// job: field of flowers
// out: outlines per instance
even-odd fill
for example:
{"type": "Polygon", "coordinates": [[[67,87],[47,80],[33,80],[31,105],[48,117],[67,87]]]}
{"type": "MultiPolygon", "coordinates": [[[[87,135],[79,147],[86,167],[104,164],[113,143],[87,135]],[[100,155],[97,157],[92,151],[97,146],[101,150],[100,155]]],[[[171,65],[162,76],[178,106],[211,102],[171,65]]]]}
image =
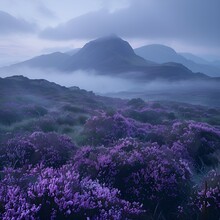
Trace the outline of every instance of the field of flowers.
{"type": "Polygon", "coordinates": [[[36,99],[34,104],[23,100],[17,99],[1,102],[2,106],[0,110],[0,218],[5,220],[40,219],[86,219],[108,220],[133,219],[172,220],[178,219],[189,220],[220,220],[220,109],[170,102],[145,102],[140,99],[124,100],[105,98],[85,93],[84,103],[73,101],[72,93],[68,91],[68,96],[62,97],[53,93],[47,95],[55,98],[51,101],[36,99]]]}

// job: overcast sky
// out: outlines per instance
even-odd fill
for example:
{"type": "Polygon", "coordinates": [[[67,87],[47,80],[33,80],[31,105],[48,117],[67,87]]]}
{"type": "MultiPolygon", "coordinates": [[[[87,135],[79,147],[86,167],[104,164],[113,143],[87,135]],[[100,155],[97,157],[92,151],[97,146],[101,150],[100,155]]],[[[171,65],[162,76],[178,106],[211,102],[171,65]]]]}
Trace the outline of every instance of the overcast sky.
{"type": "Polygon", "coordinates": [[[134,48],[145,44],[158,43],[170,46],[180,52],[191,52],[198,55],[211,57],[220,59],[220,0],[61,0],[0,0],[0,66],[27,59],[40,54],[56,51],[66,51],[72,48],[82,47],[87,41],[95,38],[114,33],[123,38],[129,41],[134,48]]]}

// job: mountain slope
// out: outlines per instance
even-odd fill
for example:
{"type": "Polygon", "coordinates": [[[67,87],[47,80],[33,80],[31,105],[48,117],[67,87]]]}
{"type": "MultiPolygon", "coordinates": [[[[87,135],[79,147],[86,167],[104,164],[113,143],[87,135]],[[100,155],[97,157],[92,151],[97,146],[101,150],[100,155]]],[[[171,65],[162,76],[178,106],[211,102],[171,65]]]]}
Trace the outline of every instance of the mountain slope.
{"type": "MultiPolygon", "coordinates": [[[[43,79],[30,79],[21,75],[14,76],[3,78],[0,77],[0,103],[1,107],[7,103],[11,104],[11,108],[16,107],[17,104],[21,105],[26,104],[39,104],[46,107],[52,107],[52,111],[56,113],[56,109],[61,105],[70,104],[87,109],[88,111],[99,108],[105,108],[111,105],[117,105],[118,100],[99,96],[94,94],[93,92],[84,90],[77,87],[69,88],[60,85],[43,79]]],[[[84,113],[83,109],[80,110],[84,113]]]]}
{"type": "Polygon", "coordinates": [[[50,68],[59,69],[63,69],[63,66],[66,61],[70,56],[67,54],[59,52],[55,52],[55,53],[48,54],[39,56],[23,62],[13,65],[13,67],[17,67],[24,66],[34,68],[50,68]]]}
{"type": "Polygon", "coordinates": [[[182,64],[194,72],[201,72],[207,74],[205,75],[214,76],[220,76],[220,68],[216,67],[216,66],[198,63],[194,62],[191,60],[187,59],[183,56],[171,48],[166,46],[157,44],[152,44],[154,45],[149,45],[138,48],[134,50],[137,55],[141,56],[146,59],[162,64],[163,63],[170,62],[174,62],[182,64]]]}
{"type": "Polygon", "coordinates": [[[149,45],[138,48],[134,50],[135,52],[135,53],[144,58],[152,61],[158,63],[162,63],[173,62],[182,63],[184,59],[183,58],[183,57],[177,54],[172,48],[163,45],[155,44],[151,44],[153,45],[149,45]]]}

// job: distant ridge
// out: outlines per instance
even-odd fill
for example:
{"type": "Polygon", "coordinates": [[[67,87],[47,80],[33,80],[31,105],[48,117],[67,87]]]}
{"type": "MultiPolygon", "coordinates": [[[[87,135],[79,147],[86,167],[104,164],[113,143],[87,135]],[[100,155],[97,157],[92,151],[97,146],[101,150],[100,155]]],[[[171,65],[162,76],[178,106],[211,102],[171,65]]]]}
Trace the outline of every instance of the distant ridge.
{"type": "Polygon", "coordinates": [[[220,77],[220,68],[216,65],[210,63],[192,54],[180,54],[178,53],[173,49],[167,46],[158,44],[151,44],[153,45],[148,45],[138,48],[134,50],[136,54],[148,60],[158,63],[162,64],[168,62],[174,62],[182,64],[192,71],[195,72],[201,72],[206,74],[207,75],[215,77],[220,77]]]}
{"type": "MultiPolygon", "coordinates": [[[[111,36],[102,37],[89,42],[81,49],[80,49],[72,54],[74,55],[58,52],[46,55],[39,56],[29,60],[7,67],[4,71],[16,70],[19,67],[26,67],[33,68],[59,70],[62,75],[62,71],[70,73],[77,70],[83,70],[88,71],[93,70],[94,73],[112,76],[119,75],[121,77],[144,81],[157,80],[177,81],[184,80],[200,80],[209,79],[209,77],[201,73],[194,73],[180,62],[182,58],[180,55],[177,56],[175,50],[164,46],[156,45],[149,47],[152,48],[158,47],[154,55],[152,52],[151,56],[156,56],[159,52],[164,58],[167,53],[172,57],[171,62],[160,64],[156,63],[163,60],[157,60],[153,61],[137,55],[138,49],[134,51],[128,42],[115,35],[109,35],[111,36]],[[175,60],[175,56],[180,58],[175,60]],[[162,51],[166,52],[163,55],[162,51]]],[[[145,47],[141,49],[145,51],[145,47]]]]}

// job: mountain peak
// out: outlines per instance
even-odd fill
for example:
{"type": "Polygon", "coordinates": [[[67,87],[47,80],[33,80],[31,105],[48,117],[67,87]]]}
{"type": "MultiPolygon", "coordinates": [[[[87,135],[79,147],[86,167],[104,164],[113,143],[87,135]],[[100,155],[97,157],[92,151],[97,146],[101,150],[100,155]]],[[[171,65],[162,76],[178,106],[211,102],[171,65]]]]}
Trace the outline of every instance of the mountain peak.
{"type": "Polygon", "coordinates": [[[118,35],[114,34],[111,34],[101,37],[98,38],[93,41],[98,41],[96,42],[101,41],[118,40],[122,40],[118,35]]]}
{"type": "Polygon", "coordinates": [[[67,67],[68,69],[84,67],[84,69],[94,69],[102,71],[123,71],[128,69],[132,66],[137,65],[146,65],[146,61],[142,58],[136,55],[133,50],[129,43],[125,41],[116,35],[107,35],[109,36],[102,37],[89,42],[82,48],[79,52],[72,56],[71,62],[70,66],[67,67]]]}
{"type": "Polygon", "coordinates": [[[109,36],[101,37],[89,42],[78,52],[81,53],[88,53],[88,52],[102,55],[103,56],[109,55],[112,56],[117,54],[118,56],[119,54],[122,56],[132,56],[135,54],[132,48],[128,42],[126,41],[125,41],[116,35],[107,35],[109,36]]]}
{"type": "Polygon", "coordinates": [[[158,44],[150,44],[152,45],[148,45],[135,49],[135,53],[140,56],[141,56],[146,59],[149,60],[159,63],[173,62],[182,63],[182,61],[184,58],[180,55],[173,49],[170,47],[164,45],[158,44]]]}

